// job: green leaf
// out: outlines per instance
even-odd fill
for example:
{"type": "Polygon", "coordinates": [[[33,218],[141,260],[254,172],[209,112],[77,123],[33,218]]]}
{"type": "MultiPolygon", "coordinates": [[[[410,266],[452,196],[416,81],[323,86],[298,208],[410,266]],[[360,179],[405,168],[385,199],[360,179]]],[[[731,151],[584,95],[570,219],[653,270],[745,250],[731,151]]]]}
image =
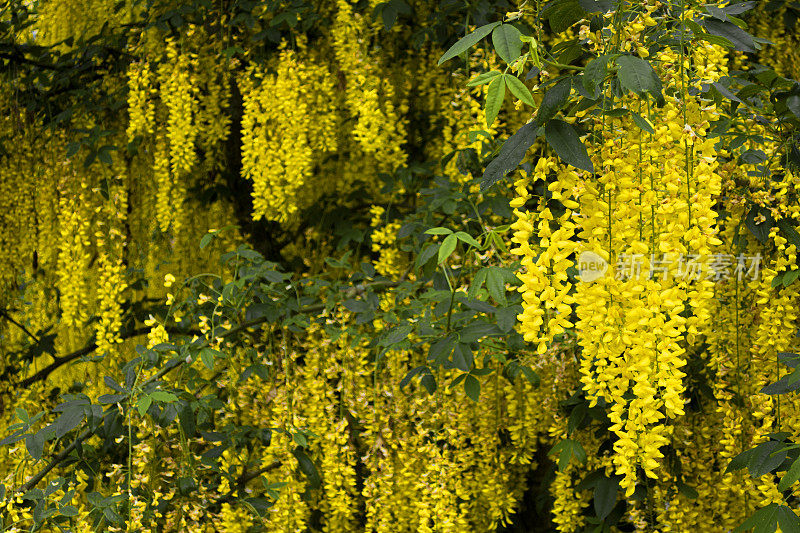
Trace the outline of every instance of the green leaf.
{"type": "Polygon", "coordinates": [[[98,159],[103,163],[110,166],[113,164],[112,156],[111,155],[110,150],[115,147],[103,146],[98,152],[98,159]]]}
{"type": "Polygon", "coordinates": [[[65,156],[68,159],[72,158],[81,148],[82,144],[78,142],[71,142],[67,144],[67,150],[65,156]]]}
{"type": "Polygon", "coordinates": [[[476,298],[480,289],[483,285],[487,277],[488,269],[485,267],[479,270],[475,275],[469,287],[467,294],[468,298],[476,298]]]}
{"type": "Polygon", "coordinates": [[[128,392],[123,389],[121,385],[116,382],[111,376],[104,376],[104,380],[105,384],[117,392],[128,392]]]}
{"type": "Polygon", "coordinates": [[[521,371],[525,377],[534,387],[538,387],[540,385],[541,379],[537,373],[533,369],[526,365],[523,365],[519,367],[521,371]]]}
{"type": "Polygon", "coordinates": [[[511,64],[520,56],[523,43],[520,38],[522,34],[517,28],[509,24],[502,24],[493,29],[492,35],[492,40],[495,50],[498,54],[506,63],[511,64]]]}
{"type": "Polygon", "coordinates": [[[708,33],[722,37],[730,41],[735,49],[740,51],[753,53],[756,52],[755,43],[753,36],[732,23],[708,18],[703,21],[703,25],[708,33]]]}
{"type": "Polygon", "coordinates": [[[26,433],[26,428],[22,428],[16,430],[10,435],[1,440],[0,441],[0,446],[3,446],[17,442],[28,437],[30,434],[26,433]]]}
{"type": "Polygon", "coordinates": [[[195,435],[196,429],[196,420],[194,411],[190,403],[185,403],[182,408],[179,409],[179,421],[180,425],[187,437],[191,437],[195,435]]]}
{"type": "Polygon", "coordinates": [[[662,85],[658,76],[649,62],[641,58],[629,55],[624,55],[617,58],[616,61],[618,68],[617,76],[623,87],[633,92],[641,97],[648,92],[656,98],[661,96],[662,85]]]}
{"type": "Polygon", "coordinates": [[[790,224],[788,220],[784,218],[779,220],[777,224],[783,236],[788,240],[790,244],[794,245],[800,251],[800,235],[794,227],[790,224]]]}
{"type": "Polygon", "coordinates": [[[771,383],[763,387],[760,391],[760,393],[770,395],[778,395],[785,394],[796,391],[800,388],[800,380],[797,379],[800,374],[797,370],[791,374],[782,377],[777,382],[771,383]]]}
{"type": "Polygon", "coordinates": [[[294,442],[300,446],[304,447],[304,448],[308,446],[308,441],[306,437],[303,433],[293,433],[292,436],[294,442]]]}
{"type": "Polygon", "coordinates": [[[238,54],[243,55],[245,54],[245,50],[241,47],[237,46],[233,46],[225,49],[222,53],[227,59],[231,59],[234,55],[238,54]]]}
{"type": "Polygon", "coordinates": [[[463,383],[464,390],[467,396],[473,401],[477,403],[479,401],[480,391],[480,383],[478,379],[471,375],[467,375],[463,383]]]}
{"type": "Polygon", "coordinates": [[[29,435],[25,438],[26,449],[33,458],[37,460],[41,459],[45,440],[43,432],[40,431],[35,434],[29,435]]]}
{"type": "Polygon", "coordinates": [[[505,95],[505,76],[494,77],[488,88],[485,105],[486,124],[490,128],[500,111],[505,95]]]}
{"type": "Polygon", "coordinates": [[[22,421],[23,422],[27,422],[30,420],[30,416],[24,408],[16,407],[15,409],[15,413],[18,419],[22,421]]]}
{"type": "Polygon", "coordinates": [[[778,490],[782,492],[786,490],[799,480],[800,480],[800,458],[797,458],[792,464],[788,470],[781,479],[778,485],[778,490]]]}
{"type": "Polygon", "coordinates": [[[482,320],[478,320],[471,323],[459,331],[460,338],[461,342],[468,343],[475,342],[484,337],[489,336],[501,336],[502,332],[497,325],[482,320]]]}
{"type": "Polygon", "coordinates": [[[79,510],[74,506],[70,505],[68,505],[59,509],[59,511],[62,516],[71,517],[77,516],[79,514],[79,510]]]}
{"type": "Polygon", "coordinates": [[[201,238],[199,247],[202,249],[206,248],[211,242],[213,239],[215,235],[212,233],[205,233],[201,238]]]}
{"type": "Polygon", "coordinates": [[[416,367],[407,373],[404,378],[400,381],[399,385],[400,389],[405,388],[416,375],[421,374],[423,375],[431,373],[427,366],[420,366],[416,367]]]}
{"type": "Polygon", "coordinates": [[[800,533],[800,519],[792,510],[792,509],[784,505],[780,505],[777,510],[777,519],[782,533],[800,533]]]}
{"type": "Polygon", "coordinates": [[[123,522],[124,520],[120,514],[116,512],[116,510],[111,507],[104,507],[103,510],[103,514],[106,520],[112,523],[119,524],[123,522]]]}
{"type": "Polygon", "coordinates": [[[800,118],[800,96],[795,94],[796,95],[791,95],[787,97],[786,102],[787,108],[798,118],[800,118]]]}
{"type": "Polygon", "coordinates": [[[734,48],[733,43],[728,39],[724,37],[702,32],[704,33],[696,33],[695,35],[697,39],[705,41],[715,45],[718,45],[727,48],[734,48]]]}
{"type": "Polygon", "coordinates": [[[486,302],[475,299],[467,298],[463,300],[463,304],[467,307],[474,310],[484,313],[491,314],[497,311],[496,307],[486,302]]]}
{"type": "Polygon", "coordinates": [[[518,314],[522,313],[522,307],[519,305],[514,305],[509,307],[503,307],[496,311],[495,315],[498,327],[504,332],[507,333],[511,332],[516,322],[518,314]]]}
{"type": "Polygon", "coordinates": [[[601,468],[592,471],[585,476],[575,487],[575,491],[583,491],[591,489],[595,487],[599,478],[605,475],[605,469],[601,468]]]}
{"type": "Polygon", "coordinates": [[[796,369],[800,367],[800,354],[789,352],[779,352],[778,357],[780,362],[788,367],[796,369]]]}
{"type": "Polygon", "coordinates": [[[450,383],[447,388],[452,389],[463,382],[464,380],[469,374],[463,373],[454,378],[450,383]]]}
{"type": "Polygon", "coordinates": [[[754,452],[754,449],[749,449],[742,452],[732,459],[726,468],[725,473],[727,473],[739,470],[745,468],[750,460],[754,452]]]}
{"type": "Polygon", "coordinates": [[[592,13],[599,12],[606,13],[614,8],[614,0],[578,0],[579,5],[588,13],[592,13]]]}
{"type": "Polygon", "coordinates": [[[764,533],[768,532],[772,533],[776,530],[778,523],[777,514],[778,504],[773,503],[756,511],[751,517],[733,531],[733,533],[741,533],[753,529],[755,533],[764,533]]]}
{"type": "Polygon", "coordinates": [[[486,279],[486,286],[492,298],[500,305],[505,307],[507,305],[505,285],[505,279],[500,267],[493,266],[488,268],[486,279]]]}
{"type": "Polygon", "coordinates": [[[140,397],[137,403],[136,407],[140,415],[144,416],[147,411],[152,403],[152,399],[149,395],[145,395],[140,397]]]}
{"type": "Polygon", "coordinates": [[[765,162],[768,158],[765,152],[761,150],[757,149],[750,149],[743,151],[739,158],[740,164],[749,164],[756,165],[765,162]]]}
{"type": "Polygon", "coordinates": [[[454,233],[450,229],[442,227],[436,227],[434,228],[428,229],[425,233],[425,234],[436,235],[448,235],[454,233]]]}
{"type": "Polygon", "coordinates": [[[420,379],[420,383],[426,389],[428,393],[432,395],[437,389],[437,382],[435,377],[431,373],[427,373],[420,379]]]}
{"type": "Polygon", "coordinates": [[[209,370],[213,370],[214,364],[214,355],[213,351],[207,348],[203,348],[200,353],[200,358],[202,362],[209,370]]]}
{"type": "Polygon", "coordinates": [[[716,6],[710,5],[706,5],[705,8],[707,12],[715,18],[723,21],[728,20],[727,15],[724,10],[716,6]]]}
{"type": "Polygon", "coordinates": [[[563,471],[567,466],[574,455],[581,464],[585,462],[587,458],[584,448],[580,443],[571,439],[564,439],[555,444],[548,454],[549,455],[558,455],[558,460],[557,462],[559,471],[563,471]]]}
{"type": "Polygon", "coordinates": [[[781,465],[787,456],[787,452],[783,449],[783,443],[775,441],[768,441],[757,446],[754,450],[753,454],[748,462],[748,468],[751,476],[756,478],[774,471],[781,465]]]}
{"type": "Polygon", "coordinates": [[[604,475],[596,481],[594,496],[594,508],[598,518],[603,520],[610,514],[617,502],[617,495],[619,488],[619,480],[615,475],[612,479],[604,475]]]}
{"type": "Polygon", "coordinates": [[[371,309],[370,305],[366,302],[362,300],[349,299],[341,303],[343,306],[350,311],[356,313],[361,313],[367,311],[371,309]]]}
{"type": "Polygon", "coordinates": [[[493,23],[487,24],[478,28],[458,41],[445,52],[438,61],[437,66],[454,57],[464,52],[488,35],[493,29],[501,24],[500,22],[495,22],[493,23]]]}
{"type": "Polygon", "coordinates": [[[766,244],[774,221],[769,210],[755,204],[749,211],[745,218],[745,225],[754,237],[762,244],[766,244]],[[756,220],[763,215],[763,220],[756,224],[756,220]]]}
{"type": "Polygon", "coordinates": [[[455,233],[455,236],[461,241],[467,244],[467,245],[475,247],[475,248],[480,250],[481,244],[470,235],[462,231],[460,231],[455,233]]]}
{"type": "Polygon", "coordinates": [[[452,334],[437,341],[430,346],[429,350],[428,359],[439,365],[445,364],[453,350],[456,343],[454,336],[452,334]]]}
{"type": "Polygon", "coordinates": [[[597,94],[597,89],[601,87],[608,72],[608,65],[609,57],[605,55],[602,55],[591,60],[586,66],[583,75],[582,82],[587,91],[593,94],[597,94]]]}
{"type": "MultiPolygon", "coordinates": [[[[250,497],[248,498],[240,499],[239,502],[247,508],[254,515],[261,518],[266,517],[272,505],[272,503],[265,498],[259,497],[250,497]]],[[[279,493],[274,489],[268,489],[267,493],[275,499],[279,498],[279,493]]]]}
{"type": "Polygon", "coordinates": [[[456,343],[453,349],[453,363],[454,367],[464,372],[469,372],[472,368],[474,364],[474,358],[472,350],[468,344],[464,343],[456,343]]]}
{"type": "Polygon", "coordinates": [[[515,97],[531,107],[535,107],[535,102],[529,89],[515,76],[508,74],[504,75],[506,84],[510,91],[515,97]]]}
{"type": "Polygon", "coordinates": [[[297,447],[293,450],[293,454],[297,460],[300,471],[305,475],[311,488],[316,489],[321,485],[321,479],[317,467],[311,459],[306,453],[302,447],[297,447]]]}
{"type": "Polygon", "coordinates": [[[99,404],[112,404],[117,403],[123,400],[128,397],[128,394],[104,394],[99,396],[97,400],[99,404]]]}
{"type": "Polygon", "coordinates": [[[94,162],[97,156],[97,151],[91,151],[87,156],[84,161],[83,166],[84,164],[84,168],[89,168],[94,162]]]}
{"type": "Polygon", "coordinates": [[[165,391],[161,390],[157,390],[151,393],[152,399],[158,402],[171,403],[178,400],[176,395],[172,393],[165,391]]]}
{"type": "Polygon", "coordinates": [[[455,250],[458,240],[457,236],[453,234],[446,236],[439,249],[437,262],[440,264],[444,262],[455,250]]]}
{"type": "Polygon", "coordinates": [[[508,253],[506,245],[502,237],[498,234],[494,232],[490,234],[494,245],[497,249],[504,253],[508,253]]]}
{"type": "Polygon", "coordinates": [[[695,35],[699,35],[704,33],[702,27],[698,23],[693,20],[689,18],[685,18],[683,22],[685,29],[688,29],[688,31],[695,35]]]}
{"type": "Polygon", "coordinates": [[[631,115],[634,122],[639,128],[648,133],[652,134],[656,133],[650,121],[646,119],[637,113],[631,111],[631,115]]]}
{"type": "Polygon", "coordinates": [[[570,413],[568,418],[567,431],[568,435],[571,435],[582,423],[588,413],[588,402],[583,402],[575,406],[570,413]]]}
{"type": "Polygon", "coordinates": [[[564,31],[577,21],[584,17],[585,13],[577,0],[562,0],[564,1],[550,2],[542,12],[542,16],[547,17],[551,30],[555,33],[560,33],[564,31]]]}
{"type": "Polygon", "coordinates": [[[413,326],[410,324],[403,324],[405,325],[398,326],[389,331],[386,336],[383,340],[382,344],[385,346],[389,346],[400,342],[406,339],[413,329],[413,326]]]}
{"type": "Polygon", "coordinates": [[[466,85],[470,87],[482,85],[488,83],[497,76],[502,75],[499,71],[494,70],[480,74],[468,82],[466,85]]]}
{"type": "Polygon", "coordinates": [[[738,2],[730,4],[725,7],[721,8],[727,15],[738,15],[744,13],[753,9],[758,5],[758,1],[754,0],[748,0],[746,1],[738,2]]]}
{"type": "Polygon", "coordinates": [[[399,13],[395,7],[391,4],[387,4],[381,11],[381,15],[383,20],[385,29],[390,30],[394,25],[397,19],[399,13]]]}
{"type": "Polygon", "coordinates": [[[535,124],[537,128],[543,125],[549,120],[556,116],[560,109],[566,104],[569,99],[572,83],[571,78],[566,78],[559,81],[544,94],[541,105],[539,107],[535,121],[535,124]]]}
{"type": "Polygon", "coordinates": [[[588,155],[586,148],[581,141],[572,125],[557,119],[551,119],[545,126],[545,137],[548,143],[562,160],[566,163],[594,174],[593,165],[588,155]]]}
{"type": "Polygon", "coordinates": [[[83,407],[77,407],[65,410],[53,424],[55,431],[56,438],[60,438],[80,424],[84,420],[85,415],[83,407]]]}
{"type": "Polygon", "coordinates": [[[424,266],[428,261],[436,255],[440,247],[439,243],[429,243],[423,249],[415,261],[417,268],[424,266]]]}
{"type": "Polygon", "coordinates": [[[626,116],[631,113],[629,109],[623,108],[613,108],[615,109],[605,110],[605,117],[612,117],[617,118],[626,116]]]}
{"type": "Polygon", "coordinates": [[[517,168],[524,157],[528,149],[535,141],[537,137],[536,132],[537,128],[531,121],[523,126],[513,135],[505,141],[497,157],[486,167],[481,184],[481,192],[485,191],[502,179],[509,173],[517,168]]]}

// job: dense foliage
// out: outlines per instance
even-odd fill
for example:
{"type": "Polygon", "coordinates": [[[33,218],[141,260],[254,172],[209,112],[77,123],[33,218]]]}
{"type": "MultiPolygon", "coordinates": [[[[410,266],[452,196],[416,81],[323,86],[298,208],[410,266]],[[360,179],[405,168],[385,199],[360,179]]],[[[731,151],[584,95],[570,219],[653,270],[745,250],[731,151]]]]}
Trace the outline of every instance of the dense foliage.
{"type": "Polygon", "coordinates": [[[741,2],[569,0],[501,1],[359,0],[7,0],[0,3],[0,189],[0,375],[0,531],[437,531],[799,531],[800,435],[798,313],[800,62],[796,2],[741,2]]]}

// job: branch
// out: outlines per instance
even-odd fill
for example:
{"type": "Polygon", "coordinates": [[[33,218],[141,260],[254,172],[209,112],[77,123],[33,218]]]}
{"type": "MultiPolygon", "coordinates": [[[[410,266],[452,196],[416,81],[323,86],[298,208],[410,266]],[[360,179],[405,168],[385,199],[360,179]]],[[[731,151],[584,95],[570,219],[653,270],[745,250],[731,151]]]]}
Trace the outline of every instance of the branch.
{"type": "MultiPolygon", "coordinates": [[[[56,455],[46,466],[20,487],[19,492],[26,492],[37,485],[49,472],[59,464],[82,442],[91,436],[93,432],[91,428],[87,428],[75,438],[71,444],[56,455]]],[[[176,368],[186,363],[184,358],[171,359],[159,372],[142,382],[141,387],[144,387],[149,384],[160,379],[165,375],[176,368]]],[[[222,334],[221,337],[227,337],[247,328],[262,324],[268,320],[264,317],[247,322],[222,334]]],[[[79,357],[76,353],[90,353],[97,345],[92,345],[62,358],[72,357],[73,359],[79,357]]],[[[104,414],[103,418],[109,414],[117,406],[111,406],[104,414]]],[[[204,341],[203,345],[208,345],[208,341],[204,341]]],[[[150,328],[146,328],[145,332],[149,331],[150,328]]]]}
{"type": "Polygon", "coordinates": [[[19,53],[12,53],[0,52],[0,57],[14,63],[31,65],[40,68],[48,70],[63,71],[72,68],[71,66],[61,66],[45,63],[31,59],[30,59],[19,53]]]}
{"type": "Polygon", "coordinates": [[[23,493],[28,491],[34,487],[54,468],[59,464],[83,441],[91,436],[93,432],[92,432],[91,428],[87,428],[73,440],[73,442],[56,455],[46,466],[20,487],[19,492],[23,493]]]}
{"type": "Polygon", "coordinates": [[[7,320],[19,328],[23,331],[32,339],[38,344],[41,341],[23,325],[15,320],[10,316],[6,310],[0,311],[0,316],[4,316],[7,320]]]}
{"type": "Polygon", "coordinates": [[[228,503],[236,499],[234,495],[236,492],[240,492],[246,485],[250,481],[256,478],[262,474],[276,469],[282,466],[282,461],[275,461],[270,464],[259,469],[249,472],[247,470],[243,470],[242,475],[238,478],[236,488],[232,489],[225,495],[211,504],[208,510],[215,511],[224,503],[228,503]]]}
{"type": "MultiPolygon", "coordinates": [[[[248,483],[262,474],[276,469],[282,467],[282,462],[277,460],[266,466],[253,471],[247,471],[245,468],[237,481],[237,487],[235,490],[241,491],[246,485],[248,483]]],[[[232,497],[234,491],[232,490],[225,498],[232,497]]]]}
{"type": "MultiPolygon", "coordinates": [[[[20,383],[23,387],[27,387],[36,382],[45,379],[54,371],[61,366],[74,360],[89,354],[97,349],[97,344],[93,343],[78,350],[63,356],[53,356],[54,361],[31,376],[25,379],[20,383]]],[[[150,327],[144,327],[135,329],[122,337],[122,340],[125,340],[146,334],[150,331],[150,327]]]]}

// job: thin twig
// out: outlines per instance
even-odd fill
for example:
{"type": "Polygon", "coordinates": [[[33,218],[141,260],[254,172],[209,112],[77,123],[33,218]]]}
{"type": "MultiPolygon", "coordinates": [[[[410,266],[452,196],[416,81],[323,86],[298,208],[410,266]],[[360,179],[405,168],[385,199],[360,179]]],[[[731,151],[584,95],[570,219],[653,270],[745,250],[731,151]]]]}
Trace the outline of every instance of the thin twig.
{"type": "Polygon", "coordinates": [[[0,310],[0,315],[6,318],[10,322],[19,328],[23,331],[38,344],[40,340],[37,336],[32,333],[22,324],[18,322],[10,316],[6,310],[0,310]]]}

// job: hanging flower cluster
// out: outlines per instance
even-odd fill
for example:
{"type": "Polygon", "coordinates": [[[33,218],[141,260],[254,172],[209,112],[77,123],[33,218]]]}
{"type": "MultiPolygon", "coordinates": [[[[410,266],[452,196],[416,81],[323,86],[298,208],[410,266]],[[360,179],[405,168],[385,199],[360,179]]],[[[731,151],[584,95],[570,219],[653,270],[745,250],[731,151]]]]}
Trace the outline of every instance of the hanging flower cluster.
{"type": "Polygon", "coordinates": [[[139,134],[153,134],[155,126],[155,106],[150,97],[150,93],[153,89],[151,85],[152,74],[147,63],[131,64],[128,76],[128,99],[129,121],[127,132],[127,138],[132,139],[139,134]]]}
{"type": "Polygon", "coordinates": [[[374,156],[381,169],[392,171],[407,160],[402,147],[406,134],[406,122],[395,99],[396,89],[391,79],[381,73],[379,66],[370,54],[367,40],[371,32],[363,15],[355,13],[352,5],[346,0],[337,0],[336,19],[331,31],[335,56],[344,77],[346,105],[356,120],[352,134],[363,152],[374,156]]]}
{"type": "Polygon", "coordinates": [[[328,82],[330,75],[324,67],[302,59],[295,52],[285,49],[279,54],[276,75],[268,75],[256,66],[251,67],[240,81],[244,102],[242,153],[242,175],[253,182],[254,219],[268,218],[285,223],[292,219],[298,210],[306,206],[298,202],[301,192],[317,184],[312,179],[315,166],[325,153],[337,149],[337,139],[335,131],[336,115],[332,106],[333,90],[328,82]]]}
{"type": "Polygon", "coordinates": [[[195,117],[197,110],[197,99],[198,83],[193,72],[196,68],[197,58],[195,54],[182,52],[175,42],[168,42],[166,48],[167,60],[162,66],[159,72],[162,99],[168,111],[166,138],[169,144],[170,169],[173,174],[180,176],[187,174],[192,170],[196,160],[195,140],[198,132],[195,117]]]}

